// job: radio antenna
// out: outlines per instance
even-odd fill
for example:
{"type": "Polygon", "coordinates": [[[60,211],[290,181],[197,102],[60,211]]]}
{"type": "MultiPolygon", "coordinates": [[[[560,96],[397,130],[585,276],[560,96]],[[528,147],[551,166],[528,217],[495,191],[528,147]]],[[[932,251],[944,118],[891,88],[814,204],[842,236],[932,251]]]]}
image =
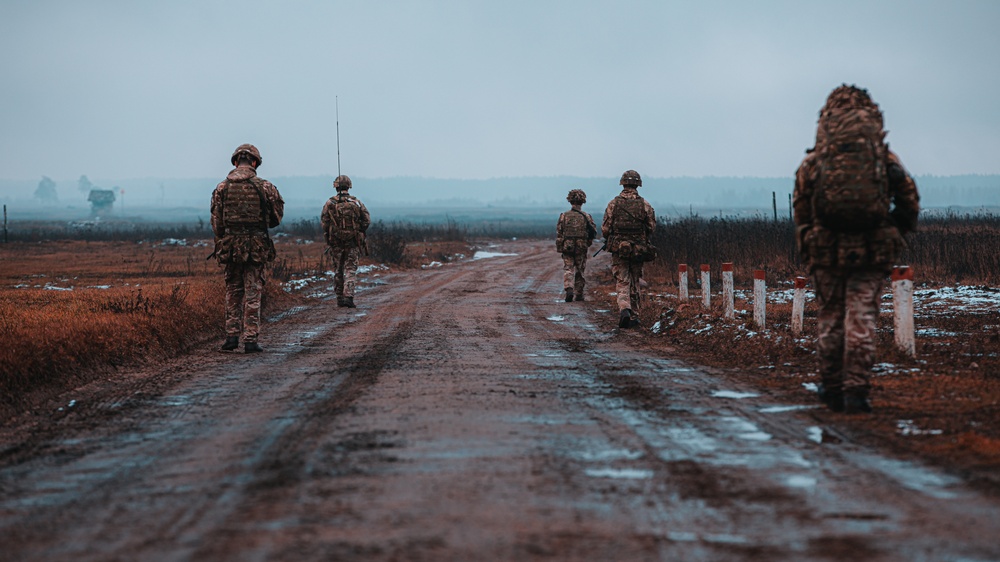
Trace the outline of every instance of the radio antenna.
{"type": "Polygon", "coordinates": [[[336,118],[336,126],[337,148],[338,178],[341,174],[340,153],[339,130],[339,100],[337,96],[335,96],[336,118]]]}

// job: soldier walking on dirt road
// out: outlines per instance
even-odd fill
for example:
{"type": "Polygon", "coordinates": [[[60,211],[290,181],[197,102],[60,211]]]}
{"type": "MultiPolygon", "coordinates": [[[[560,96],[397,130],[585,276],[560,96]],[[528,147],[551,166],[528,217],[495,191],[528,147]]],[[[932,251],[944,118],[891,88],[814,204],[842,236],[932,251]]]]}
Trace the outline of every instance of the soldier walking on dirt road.
{"type": "Polygon", "coordinates": [[[585,277],[585,272],[589,249],[597,233],[596,225],[591,215],[582,211],[581,206],[586,203],[586,195],[584,191],[579,189],[569,190],[567,201],[572,205],[569,211],[561,213],[557,225],[557,234],[556,243],[557,249],[562,255],[563,262],[565,301],[584,301],[585,277]]]}
{"type": "Polygon", "coordinates": [[[656,223],[655,213],[651,205],[637,193],[637,188],[643,184],[639,173],[633,170],[627,170],[621,177],[620,184],[624,189],[608,204],[602,222],[602,233],[606,242],[606,246],[612,254],[612,272],[616,280],[617,300],[619,308],[619,327],[626,328],[637,326],[640,302],[639,283],[642,276],[643,263],[655,259],[656,253],[650,239],[655,229],[656,223]]]}
{"type": "Polygon", "coordinates": [[[365,235],[370,223],[370,214],[361,201],[347,193],[353,187],[349,176],[340,175],[333,181],[337,194],[326,202],[321,215],[321,222],[326,240],[335,265],[335,289],[338,307],[356,308],[354,297],[356,282],[356,274],[361,253],[367,254],[365,235]]]}
{"type": "Polygon", "coordinates": [[[268,181],[258,177],[256,171],[262,161],[258,148],[250,144],[243,144],[232,154],[231,161],[235,167],[213,192],[211,203],[211,223],[215,237],[215,250],[213,254],[225,268],[226,295],[225,324],[227,337],[221,351],[234,351],[239,345],[242,336],[245,353],[262,352],[258,339],[260,327],[260,311],[267,264],[275,259],[275,249],[267,230],[276,226],[282,221],[284,203],[276,187],[268,181]]]}
{"type": "Polygon", "coordinates": [[[794,211],[800,252],[811,273],[819,305],[817,351],[822,382],[818,396],[831,410],[854,413],[871,412],[869,375],[875,360],[876,342],[876,325],[883,282],[905,245],[903,235],[915,229],[919,211],[919,197],[915,183],[886,143],[882,114],[866,90],[844,84],[832,91],[820,113],[815,147],[809,151],[796,173],[794,211]]]}

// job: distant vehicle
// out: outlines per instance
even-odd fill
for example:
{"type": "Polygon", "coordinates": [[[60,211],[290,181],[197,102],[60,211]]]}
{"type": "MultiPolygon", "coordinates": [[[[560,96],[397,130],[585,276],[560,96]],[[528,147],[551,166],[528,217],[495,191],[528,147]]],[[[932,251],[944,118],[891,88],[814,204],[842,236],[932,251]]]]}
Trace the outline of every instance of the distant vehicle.
{"type": "Polygon", "coordinates": [[[115,194],[113,190],[97,189],[92,189],[89,194],[88,201],[92,206],[91,215],[106,215],[112,212],[114,203],[116,199],[115,194]]]}

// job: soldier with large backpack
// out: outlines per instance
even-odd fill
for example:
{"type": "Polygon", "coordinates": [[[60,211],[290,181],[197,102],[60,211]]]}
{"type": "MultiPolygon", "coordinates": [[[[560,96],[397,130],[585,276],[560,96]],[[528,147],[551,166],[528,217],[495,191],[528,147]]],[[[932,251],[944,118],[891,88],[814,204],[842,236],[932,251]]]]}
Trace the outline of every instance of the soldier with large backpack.
{"type": "Polygon", "coordinates": [[[215,237],[215,248],[212,255],[225,267],[226,299],[225,325],[227,337],[220,350],[229,352],[236,350],[242,337],[245,353],[262,352],[258,341],[261,303],[267,264],[275,259],[275,248],[267,230],[278,225],[282,219],[284,202],[275,186],[255,174],[262,161],[258,148],[250,144],[242,144],[234,152],[230,160],[235,167],[213,192],[211,203],[211,224],[215,237]]]}
{"type": "Polygon", "coordinates": [[[557,225],[557,234],[556,243],[557,249],[562,255],[564,266],[564,278],[565,302],[584,301],[585,278],[584,277],[589,249],[596,237],[597,232],[596,225],[590,214],[582,211],[582,205],[586,203],[586,195],[584,191],[579,189],[569,190],[567,200],[571,205],[571,210],[561,213],[557,225]]]}
{"type": "Polygon", "coordinates": [[[612,272],[616,280],[617,300],[619,308],[619,328],[629,328],[637,326],[640,302],[639,283],[642,276],[643,262],[655,260],[656,252],[650,238],[655,229],[656,221],[654,210],[648,202],[638,194],[637,189],[643,184],[639,173],[633,170],[626,170],[619,181],[623,191],[607,205],[602,222],[602,233],[605,239],[605,245],[612,254],[612,272]]]}
{"type": "Polygon", "coordinates": [[[326,240],[335,265],[335,289],[338,307],[356,308],[354,297],[359,258],[363,251],[367,256],[366,232],[370,224],[370,214],[361,201],[347,193],[353,187],[350,178],[343,174],[335,179],[333,184],[337,194],[326,202],[321,215],[321,222],[326,240]]]}
{"type": "Polygon", "coordinates": [[[886,142],[882,114],[866,90],[844,84],[832,91],[820,113],[815,147],[808,151],[796,174],[793,205],[800,253],[812,276],[819,306],[817,348],[822,382],[818,396],[831,410],[858,413],[871,411],[869,375],[875,360],[876,325],[883,282],[905,245],[903,235],[915,229],[919,211],[919,197],[915,183],[886,142]]]}

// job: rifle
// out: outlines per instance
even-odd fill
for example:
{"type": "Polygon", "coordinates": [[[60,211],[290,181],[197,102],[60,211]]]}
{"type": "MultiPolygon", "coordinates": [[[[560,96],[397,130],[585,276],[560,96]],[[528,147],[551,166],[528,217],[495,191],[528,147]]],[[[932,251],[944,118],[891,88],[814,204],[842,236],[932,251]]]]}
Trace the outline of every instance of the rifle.
{"type": "Polygon", "coordinates": [[[594,253],[592,257],[596,257],[600,252],[606,250],[608,243],[607,239],[606,238],[602,246],[594,253]]]}
{"type": "Polygon", "coordinates": [[[214,244],[213,251],[211,254],[206,257],[206,261],[210,260],[213,258],[217,257],[218,248],[219,244],[219,240],[220,239],[216,238],[214,244]]]}

